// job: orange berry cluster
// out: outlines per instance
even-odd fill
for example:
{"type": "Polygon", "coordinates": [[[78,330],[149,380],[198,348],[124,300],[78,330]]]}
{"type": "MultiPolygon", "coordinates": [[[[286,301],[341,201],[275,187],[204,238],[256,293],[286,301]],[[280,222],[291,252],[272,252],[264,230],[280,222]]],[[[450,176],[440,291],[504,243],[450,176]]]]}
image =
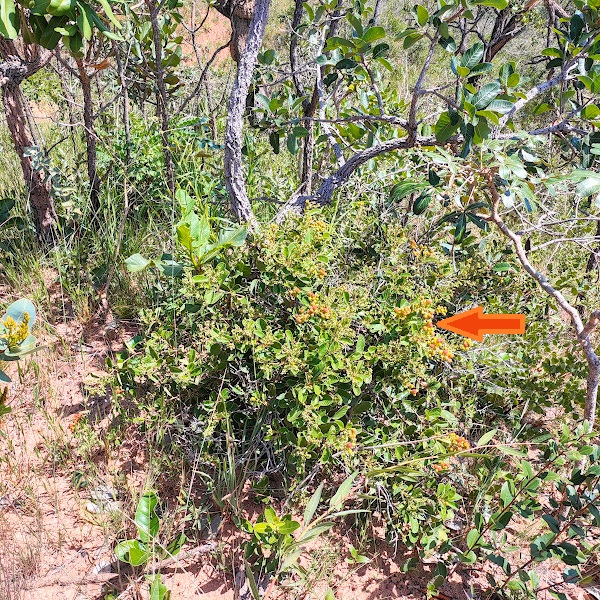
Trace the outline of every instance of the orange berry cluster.
{"type": "Polygon", "coordinates": [[[404,388],[413,396],[416,396],[421,389],[427,389],[428,385],[426,381],[420,381],[415,383],[410,381],[405,381],[403,384],[404,388]]]}
{"type": "Polygon", "coordinates": [[[324,305],[321,305],[316,302],[316,295],[311,292],[307,295],[311,301],[309,308],[303,308],[296,314],[295,319],[298,324],[302,324],[309,320],[311,317],[316,316],[326,320],[330,319],[333,315],[333,312],[331,308],[324,305]]]}
{"type": "Polygon", "coordinates": [[[408,242],[416,257],[422,256],[426,258],[432,257],[435,255],[435,251],[431,249],[424,245],[420,245],[412,239],[408,242]]]}
{"type": "Polygon", "coordinates": [[[471,348],[472,347],[474,342],[473,341],[469,339],[464,339],[461,345],[464,350],[467,350],[471,348]]]}
{"type": "Polygon", "coordinates": [[[83,416],[83,414],[82,413],[78,413],[74,415],[73,421],[69,424],[68,429],[73,433],[76,429],[78,426],[83,416]]]}
{"type": "Polygon", "coordinates": [[[438,473],[445,471],[450,469],[450,465],[448,462],[444,461],[440,461],[440,462],[433,465],[432,466],[433,470],[438,473]]]}
{"type": "Polygon", "coordinates": [[[449,451],[454,452],[467,451],[470,447],[469,443],[463,436],[459,436],[455,433],[451,433],[448,437],[448,441],[449,451]]]}
{"type": "Polygon", "coordinates": [[[399,318],[403,319],[407,317],[412,311],[411,307],[409,305],[402,307],[396,307],[394,308],[394,312],[399,318]]]}
{"type": "Polygon", "coordinates": [[[324,268],[320,268],[317,272],[317,275],[321,278],[322,278],[326,277],[327,273],[327,272],[324,268]]]}
{"type": "MultiPolygon", "coordinates": [[[[446,362],[450,362],[454,359],[454,354],[443,339],[439,337],[435,337],[429,342],[429,346],[431,350],[431,357],[437,356],[442,360],[446,362]]],[[[426,325],[425,328],[428,329],[430,325],[426,325]]],[[[433,327],[431,325],[431,330],[433,327]]]]}

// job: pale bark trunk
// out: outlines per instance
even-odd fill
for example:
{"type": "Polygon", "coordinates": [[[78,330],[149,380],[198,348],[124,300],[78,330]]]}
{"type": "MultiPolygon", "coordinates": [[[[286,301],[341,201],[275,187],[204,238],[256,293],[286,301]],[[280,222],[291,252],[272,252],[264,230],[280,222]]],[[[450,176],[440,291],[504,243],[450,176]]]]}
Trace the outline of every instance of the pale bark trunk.
{"type": "Polygon", "coordinates": [[[258,54],[261,47],[270,6],[270,0],[257,0],[246,44],[239,61],[236,78],[230,96],[225,135],[224,167],[226,183],[232,212],[239,222],[249,223],[251,227],[256,227],[256,221],[247,192],[242,157],[243,133],[243,123],[247,97],[258,54]]]}

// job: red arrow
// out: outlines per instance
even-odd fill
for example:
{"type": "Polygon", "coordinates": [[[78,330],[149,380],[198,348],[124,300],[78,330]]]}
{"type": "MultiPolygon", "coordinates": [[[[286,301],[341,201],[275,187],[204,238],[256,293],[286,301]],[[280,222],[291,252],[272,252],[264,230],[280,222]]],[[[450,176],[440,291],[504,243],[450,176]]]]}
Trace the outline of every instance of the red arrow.
{"type": "Polygon", "coordinates": [[[483,307],[477,305],[477,307],[442,320],[436,323],[437,327],[450,331],[480,342],[483,341],[483,334],[523,334],[525,331],[525,314],[497,314],[487,315],[483,313],[483,307]]]}

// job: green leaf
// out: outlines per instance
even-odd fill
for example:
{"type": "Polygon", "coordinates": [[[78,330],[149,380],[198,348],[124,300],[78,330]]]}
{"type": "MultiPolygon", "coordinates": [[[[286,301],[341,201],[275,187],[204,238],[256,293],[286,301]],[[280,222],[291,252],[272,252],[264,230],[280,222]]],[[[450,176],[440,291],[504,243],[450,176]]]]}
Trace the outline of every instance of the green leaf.
{"type": "Polygon", "coordinates": [[[547,514],[546,514],[542,516],[542,518],[548,525],[552,532],[558,534],[560,530],[560,525],[556,519],[551,515],[547,514]]]}
{"type": "Polygon", "coordinates": [[[323,522],[313,527],[302,534],[298,540],[298,543],[305,544],[311,541],[327,531],[333,527],[335,523],[329,522],[323,522]]]}
{"type": "Polygon", "coordinates": [[[34,305],[29,299],[20,299],[10,304],[7,308],[2,321],[8,316],[9,316],[18,324],[22,323],[26,314],[29,318],[28,329],[30,332],[36,319],[36,310],[34,305]]]}
{"type": "Polygon", "coordinates": [[[293,155],[297,154],[299,146],[297,137],[291,133],[287,136],[286,144],[289,152],[293,155]]]}
{"type": "Polygon", "coordinates": [[[93,23],[94,23],[92,11],[90,7],[86,4],[77,1],[77,6],[79,10],[79,13],[77,17],[77,24],[83,38],[87,40],[91,40],[93,29],[93,23]]]}
{"type": "Polygon", "coordinates": [[[66,24],[69,20],[65,17],[52,17],[43,31],[40,37],[40,45],[49,50],[54,50],[58,44],[62,36],[55,29],[56,27],[60,27],[66,24]]]}
{"type": "Polygon", "coordinates": [[[281,572],[285,572],[289,569],[296,563],[302,552],[302,548],[296,548],[296,549],[286,554],[284,559],[280,567],[281,572]]]}
{"type": "Polygon", "coordinates": [[[486,112],[491,111],[496,113],[505,114],[509,112],[513,109],[514,105],[512,102],[505,100],[499,99],[495,99],[486,107],[486,112]]]}
{"type": "Polygon", "coordinates": [[[156,494],[152,492],[147,492],[140,497],[136,511],[134,520],[138,530],[138,534],[141,541],[146,543],[152,541],[157,535],[159,528],[159,520],[155,510],[158,504],[158,498],[156,494]]]}
{"type": "Polygon", "coordinates": [[[177,537],[172,540],[167,546],[166,550],[170,556],[176,556],[181,550],[187,539],[186,535],[184,533],[180,533],[177,537]]]}
{"type": "Polygon", "coordinates": [[[385,38],[386,33],[384,27],[375,26],[370,28],[362,35],[362,39],[369,44],[380,39],[385,38]]]}
{"type": "Polygon", "coordinates": [[[460,126],[460,118],[457,113],[448,111],[446,111],[440,115],[434,129],[435,136],[438,141],[444,142],[454,135],[460,126]]]}
{"type": "Polygon", "coordinates": [[[580,182],[576,189],[577,194],[581,197],[584,198],[589,196],[600,191],[600,175],[593,175],[580,182]]]}
{"type": "Polygon", "coordinates": [[[331,588],[328,588],[324,598],[324,600],[336,600],[335,596],[331,588]]]}
{"type": "Polygon", "coordinates": [[[10,377],[2,370],[0,370],[0,382],[6,383],[10,383],[11,381],[10,377]]]}
{"type": "Polygon", "coordinates": [[[105,14],[108,18],[115,26],[117,29],[121,29],[122,27],[119,21],[115,17],[108,0],[98,0],[101,5],[103,9],[105,14]]]}
{"type": "Polygon", "coordinates": [[[144,545],[138,540],[126,540],[121,542],[115,547],[114,552],[118,560],[129,564],[133,566],[139,566],[146,563],[150,557],[150,554],[144,545]]]}
{"type": "Polygon", "coordinates": [[[283,520],[277,527],[277,532],[283,535],[288,535],[300,528],[300,523],[296,521],[290,520],[283,520]]]}
{"type": "Polygon", "coordinates": [[[477,42],[464,53],[460,63],[462,67],[468,68],[470,70],[474,68],[481,60],[483,56],[484,50],[484,46],[482,42],[477,42]]]}
{"type": "Polygon", "coordinates": [[[491,441],[496,434],[497,433],[497,429],[493,429],[481,436],[477,443],[477,447],[486,445],[487,444],[491,441]]]}
{"type": "Polygon", "coordinates": [[[334,50],[341,47],[345,47],[352,50],[355,48],[354,42],[345,38],[333,36],[327,40],[327,49],[334,50]]]}
{"type": "Polygon", "coordinates": [[[416,10],[417,21],[419,25],[419,26],[423,27],[427,22],[429,18],[429,13],[427,9],[423,6],[421,5],[417,5],[415,10],[416,10]]]}
{"type": "Polygon", "coordinates": [[[0,0],[0,36],[4,37],[11,40],[17,38],[20,27],[20,19],[15,6],[14,0],[0,0]]]}
{"type": "Polygon", "coordinates": [[[4,352],[3,356],[7,359],[15,358],[19,358],[32,353],[36,351],[36,343],[37,341],[34,335],[28,335],[24,340],[17,345],[13,346],[6,350],[4,352]]]}
{"type": "Polygon", "coordinates": [[[218,244],[222,246],[228,246],[239,247],[243,245],[247,237],[248,229],[244,226],[239,226],[239,227],[227,229],[223,230],[219,236],[218,244]]]}
{"type": "Polygon", "coordinates": [[[134,254],[125,260],[125,263],[129,272],[138,272],[142,271],[148,267],[153,261],[148,260],[139,254],[134,254]]]}
{"type": "Polygon", "coordinates": [[[165,585],[162,583],[160,574],[156,574],[152,580],[150,587],[150,600],[169,600],[170,596],[170,593],[165,585]]]}
{"type": "Polygon", "coordinates": [[[511,503],[514,497],[511,491],[510,483],[507,481],[502,484],[500,494],[500,498],[502,501],[504,509],[511,503]]]}
{"type": "Polygon", "coordinates": [[[508,5],[508,0],[476,0],[472,3],[477,6],[486,6],[495,8],[499,10],[505,9],[508,5]]]}
{"type": "Polygon", "coordinates": [[[476,108],[480,110],[486,108],[496,97],[502,88],[498,82],[491,82],[481,87],[481,89],[477,92],[473,98],[472,102],[476,108]]]}
{"type": "Polygon", "coordinates": [[[256,581],[250,565],[247,561],[245,565],[246,576],[252,597],[256,600],[261,600],[260,595],[256,581]]]}
{"type": "Polygon", "coordinates": [[[467,546],[470,550],[471,549],[475,548],[481,538],[481,536],[480,532],[475,529],[470,531],[469,532],[466,537],[466,540],[467,546]]]}
{"type": "Polygon", "coordinates": [[[347,499],[351,492],[353,483],[358,475],[358,471],[355,471],[340,485],[336,493],[331,499],[329,503],[330,508],[334,509],[338,509],[342,507],[345,500],[347,499]]]}
{"type": "Polygon", "coordinates": [[[398,202],[407,196],[413,193],[429,187],[427,183],[419,182],[413,179],[406,179],[394,185],[390,191],[390,200],[398,202]]]}
{"type": "Polygon", "coordinates": [[[407,35],[404,39],[403,43],[403,47],[404,49],[408,49],[420,40],[423,36],[423,34],[415,32],[407,35]]]}
{"type": "Polygon", "coordinates": [[[318,507],[321,497],[324,485],[322,481],[321,483],[315,491],[306,506],[303,518],[304,527],[307,527],[311,521],[318,507]]]}

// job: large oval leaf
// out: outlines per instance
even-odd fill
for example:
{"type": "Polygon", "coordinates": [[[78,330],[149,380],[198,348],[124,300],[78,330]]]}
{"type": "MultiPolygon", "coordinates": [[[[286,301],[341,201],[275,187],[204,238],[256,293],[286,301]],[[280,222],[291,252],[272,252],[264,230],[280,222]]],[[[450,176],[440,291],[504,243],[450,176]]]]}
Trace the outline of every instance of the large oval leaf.
{"type": "Polygon", "coordinates": [[[140,498],[135,515],[135,523],[138,529],[138,533],[139,537],[142,542],[148,542],[155,538],[158,533],[159,527],[159,520],[156,512],[156,508],[158,504],[158,498],[156,494],[152,492],[147,492],[140,498]]]}

